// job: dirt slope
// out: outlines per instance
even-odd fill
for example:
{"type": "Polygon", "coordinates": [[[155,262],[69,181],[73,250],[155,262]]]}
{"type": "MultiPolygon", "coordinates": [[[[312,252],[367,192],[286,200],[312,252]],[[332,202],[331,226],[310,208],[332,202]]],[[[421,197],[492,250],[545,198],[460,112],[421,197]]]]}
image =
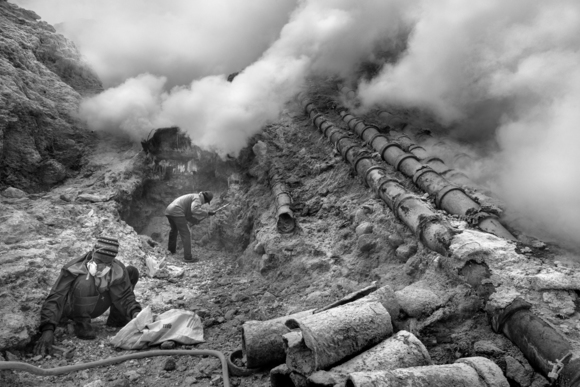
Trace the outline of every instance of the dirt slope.
{"type": "MultiPolygon", "coordinates": [[[[72,358],[33,359],[28,345],[37,326],[39,306],[63,263],[85,252],[96,236],[103,232],[118,236],[122,244],[120,259],[139,268],[143,275],[136,289],[138,300],[158,313],[174,308],[195,310],[204,322],[206,343],[193,347],[215,349],[228,353],[241,347],[240,326],[247,320],[263,320],[327,304],[374,281],[398,291],[411,284],[428,287],[452,312],[417,332],[437,364],[449,363],[461,356],[482,355],[495,360],[518,386],[545,386],[545,380],[534,372],[518,350],[505,338],[491,331],[480,301],[468,286],[449,278],[436,266],[437,254],[426,250],[354,174],[329,143],[311,125],[297,105],[290,104],[278,122],[267,127],[253,141],[240,159],[226,168],[217,162],[202,164],[191,175],[175,175],[169,180],[161,179],[139,147],[108,136],[101,139],[80,176],[45,194],[28,196],[20,199],[2,198],[3,222],[1,243],[3,299],[9,301],[3,309],[4,326],[15,327],[5,338],[2,346],[8,359],[17,358],[46,368],[120,355],[107,342],[118,331],[104,327],[105,316],[95,320],[99,335],[96,341],[79,341],[65,325],[57,330],[57,346],[76,349],[72,358]],[[181,249],[174,255],[167,255],[165,248],[169,226],[163,217],[163,209],[178,193],[209,188],[216,190],[215,206],[231,203],[225,212],[194,228],[194,253],[202,259],[199,263],[186,265],[181,262],[181,249]],[[267,172],[272,163],[280,167],[291,191],[298,228],[293,234],[280,234],[276,228],[275,205],[268,184],[267,172]],[[178,272],[163,278],[147,277],[144,261],[147,255],[168,261],[178,272]],[[123,213],[132,217],[146,235],[139,235],[119,217],[123,213]],[[259,148],[267,147],[267,157],[256,156],[250,147],[259,148]]],[[[219,385],[219,362],[212,358],[183,358],[175,358],[175,369],[163,358],[146,359],[59,377],[39,377],[24,373],[2,375],[12,386],[85,386],[100,380],[105,386],[154,385],[202,386],[219,385]]],[[[268,373],[232,379],[234,386],[268,386],[268,373]]],[[[414,329],[425,320],[403,314],[397,317],[398,328],[414,329]]],[[[577,331],[576,319],[566,319],[566,326],[577,331]]]]}

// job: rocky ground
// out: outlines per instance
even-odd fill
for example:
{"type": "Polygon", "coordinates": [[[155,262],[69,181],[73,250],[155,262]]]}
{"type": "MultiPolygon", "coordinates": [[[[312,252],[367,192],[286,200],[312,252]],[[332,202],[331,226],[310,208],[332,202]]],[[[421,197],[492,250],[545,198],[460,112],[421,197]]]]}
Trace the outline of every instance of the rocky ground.
{"type": "MultiPolygon", "coordinates": [[[[143,275],[135,290],[139,301],[159,313],[175,308],[195,311],[205,324],[205,344],[184,347],[220,350],[227,354],[241,347],[240,326],[247,320],[264,320],[327,304],[374,281],[399,291],[412,284],[419,289],[426,285],[435,296],[424,309],[453,305],[454,313],[415,330],[437,364],[449,363],[462,356],[481,355],[495,360],[514,383],[523,386],[546,386],[546,380],[534,372],[518,350],[504,337],[492,332],[478,297],[473,296],[468,286],[450,278],[434,264],[438,255],[424,248],[379,199],[368,190],[320,134],[316,132],[297,107],[291,104],[278,123],[268,126],[252,143],[254,150],[265,147],[267,156],[254,156],[251,148],[230,171],[229,185],[222,182],[228,169],[204,165],[215,172],[204,175],[201,163],[197,174],[173,176],[170,180],[159,179],[139,146],[105,135],[94,145],[89,161],[78,176],[45,193],[1,198],[2,213],[0,255],[3,308],[1,344],[5,359],[25,361],[46,368],[92,361],[131,352],[117,352],[107,341],[119,330],[105,327],[106,315],[95,321],[99,334],[95,341],[79,341],[67,326],[57,328],[57,346],[75,351],[64,357],[57,352],[51,357],[36,359],[31,352],[40,306],[63,263],[87,251],[98,234],[116,235],[121,239],[120,261],[137,266],[143,275]],[[181,260],[181,249],[173,256],[164,250],[169,227],[163,220],[163,209],[178,190],[187,190],[191,181],[216,188],[215,206],[232,203],[223,213],[194,228],[194,252],[202,261],[186,265],[181,260]],[[268,186],[267,171],[271,163],[281,166],[292,194],[298,229],[292,234],[280,234],[275,227],[274,202],[268,186]],[[170,270],[161,278],[147,276],[146,256],[166,260],[170,270]],[[141,236],[119,216],[130,208],[139,209],[141,236]]],[[[221,385],[219,360],[209,357],[155,357],[60,376],[42,377],[20,372],[3,374],[11,386],[72,386],[179,385],[221,385]]],[[[243,386],[268,386],[268,370],[251,376],[232,377],[232,384],[243,386]]],[[[572,296],[566,320],[560,321],[572,336],[579,334],[575,300],[572,296]]],[[[398,327],[409,329],[425,320],[401,316],[398,327]]]]}
{"type": "MultiPolygon", "coordinates": [[[[160,165],[138,145],[109,134],[90,134],[72,116],[82,94],[90,94],[101,87],[79,61],[73,49],[34,14],[0,1],[2,25],[0,32],[0,101],[10,108],[0,108],[0,301],[0,359],[24,361],[45,368],[83,363],[134,352],[115,350],[108,341],[119,330],[105,327],[106,315],[94,320],[99,335],[95,341],[79,341],[66,324],[56,329],[57,346],[66,350],[45,358],[33,357],[32,348],[37,334],[40,307],[63,264],[89,250],[98,235],[107,234],[121,239],[118,260],[137,267],[142,276],[135,290],[138,300],[157,314],[174,308],[195,311],[204,324],[205,343],[177,348],[212,349],[229,354],[241,347],[240,327],[246,320],[266,320],[330,303],[373,282],[391,286],[401,303],[401,314],[392,317],[396,329],[411,330],[425,344],[435,364],[446,364],[465,356],[485,356],[498,364],[513,386],[547,386],[547,381],[533,370],[520,351],[506,338],[492,331],[478,293],[452,269],[455,257],[443,257],[425,248],[353,171],[331,144],[314,128],[297,103],[289,103],[278,121],[266,126],[235,159],[222,160],[209,152],[200,152],[185,170],[182,165],[160,165]],[[209,189],[215,193],[212,209],[230,203],[226,209],[192,229],[194,255],[200,258],[199,263],[183,264],[181,246],[173,256],[165,250],[169,228],[162,211],[176,196],[209,189]],[[276,227],[275,200],[270,189],[268,172],[276,167],[290,192],[297,228],[290,234],[281,234],[276,227]],[[149,274],[145,260],[165,261],[167,267],[154,277],[149,274]]],[[[544,244],[520,233],[514,225],[517,244],[489,238],[491,256],[488,261],[499,296],[517,293],[533,304],[534,311],[554,325],[573,343],[580,341],[580,322],[577,273],[579,255],[552,243],[544,244]],[[573,280],[554,288],[539,280],[564,276],[573,280]]],[[[222,386],[219,360],[211,357],[155,357],[58,376],[42,377],[22,372],[0,372],[0,385],[15,386],[222,386]]],[[[308,84],[311,98],[339,126],[341,118],[332,109],[339,97],[335,83],[317,80],[308,84]]],[[[234,386],[268,386],[268,369],[254,375],[230,378],[234,386]]],[[[434,199],[418,191],[411,181],[392,169],[391,173],[431,205],[434,199]]],[[[426,124],[415,112],[398,112],[400,119],[426,124]]],[[[447,217],[459,231],[468,227],[464,219],[447,217]]],[[[379,124],[379,115],[364,117],[379,124]]]]}

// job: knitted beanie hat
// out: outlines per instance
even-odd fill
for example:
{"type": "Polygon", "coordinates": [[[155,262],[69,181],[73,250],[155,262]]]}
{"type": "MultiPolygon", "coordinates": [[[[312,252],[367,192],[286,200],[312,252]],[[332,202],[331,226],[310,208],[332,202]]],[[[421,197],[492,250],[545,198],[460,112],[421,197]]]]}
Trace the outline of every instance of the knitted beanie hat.
{"type": "Polygon", "coordinates": [[[95,244],[94,249],[94,253],[99,260],[104,263],[110,263],[116,256],[118,252],[119,244],[118,239],[104,236],[99,236],[95,244]]]}

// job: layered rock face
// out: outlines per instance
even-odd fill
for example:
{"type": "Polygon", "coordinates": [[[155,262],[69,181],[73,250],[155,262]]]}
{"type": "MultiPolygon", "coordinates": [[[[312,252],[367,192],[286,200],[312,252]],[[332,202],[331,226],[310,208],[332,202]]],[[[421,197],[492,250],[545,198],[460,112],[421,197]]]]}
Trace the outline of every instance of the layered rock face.
{"type": "Polygon", "coordinates": [[[29,192],[35,192],[48,188],[70,176],[82,166],[86,147],[92,138],[91,134],[77,117],[78,106],[83,95],[89,95],[102,91],[102,85],[92,70],[83,62],[73,43],[56,33],[54,28],[39,18],[34,12],[22,9],[8,2],[0,0],[0,88],[0,188],[15,186],[29,192]]]}

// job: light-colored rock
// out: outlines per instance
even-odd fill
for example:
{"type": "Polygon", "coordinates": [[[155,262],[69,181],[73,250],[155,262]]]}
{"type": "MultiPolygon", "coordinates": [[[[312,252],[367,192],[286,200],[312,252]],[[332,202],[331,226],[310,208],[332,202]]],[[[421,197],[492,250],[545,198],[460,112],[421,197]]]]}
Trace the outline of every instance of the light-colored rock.
{"type": "Polygon", "coordinates": [[[27,196],[26,192],[23,191],[17,188],[11,187],[9,187],[2,191],[2,196],[9,198],[22,198],[27,196]]]}
{"type": "Polygon", "coordinates": [[[406,287],[401,290],[395,292],[396,298],[402,310],[411,317],[417,317],[430,314],[438,307],[441,305],[441,298],[431,290],[417,286],[415,283],[406,287]]]}
{"type": "Polygon", "coordinates": [[[372,223],[368,222],[362,222],[356,227],[355,231],[357,235],[370,234],[373,232],[373,227],[372,223]]]}
{"type": "Polygon", "coordinates": [[[413,243],[409,243],[411,244],[403,244],[397,247],[395,253],[397,257],[401,262],[405,262],[413,255],[417,252],[417,245],[413,243]]]}
{"type": "Polygon", "coordinates": [[[550,308],[556,312],[566,316],[572,316],[576,311],[576,304],[577,298],[576,293],[564,290],[554,290],[550,291],[544,291],[542,296],[543,301],[547,303],[550,308]]]}

